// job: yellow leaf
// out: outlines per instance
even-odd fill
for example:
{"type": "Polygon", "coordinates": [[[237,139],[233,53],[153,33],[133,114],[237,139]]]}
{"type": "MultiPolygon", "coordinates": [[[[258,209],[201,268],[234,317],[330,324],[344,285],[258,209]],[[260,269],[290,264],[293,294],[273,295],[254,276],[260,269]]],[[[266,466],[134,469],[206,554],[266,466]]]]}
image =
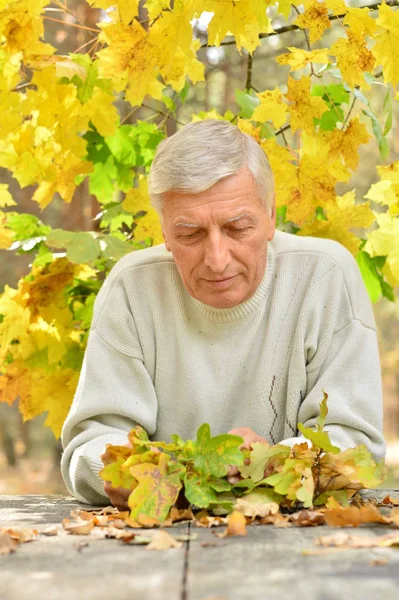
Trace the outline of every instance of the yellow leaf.
{"type": "Polygon", "coordinates": [[[142,217],[136,221],[137,226],[134,230],[134,236],[135,240],[140,241],[150,238],[152,239],[152,245],[156,245],[161,244],[164,242],[161,225],[157,212],[152,208],[150,208],[144,217],[142,217]]]}
{"type": "Polygon", "coordinates": [[[343,0],[328,0],[327,5],[328,3],[328,8],[331,10],[334,15],[341,15],[345,14],[348,10],[348,8],[343,0]]]}
{"type": "Polygon", "coordinates": [[[164,86],[157,78],[159,73],[160,49],[150,42],[146,30],[134,19],[130,26],[118,22],[101,24],[102,32],[99,37],[103,41],[107,43],[108,47],[98,52],[99,62],[99,74],[103,77],[110,78],[113,82],[116,91],[121,91],[126,88],[126,98],[133,106],[140,105],[147,94],[156,99],[161,99],[164,86]]]}
{"type": "Polygon", "coordinates": [[[344,20],[344,24],[349,25],[351,32],[360,38],[364,38],[364,36],[369,36],[373,35],[377,28],[376,20],[371,17],[369,8],[348,8],[347,13],[344,20]]]}
{"type": "Polygon", "coordinates": [[[360,243],[360,238],[350,232],[350,229],[357,228],[367,228],[372,224],[375,218],[373,213],[369,207],[369,203],[355,204],[355,191],[353,190],[342,196],[335,197],[335,201],[323,205],[328,221],[316,219],[302,227],[298,234],[304,236],[312,236],[332,239],[337,241],[343,245],[354,255],[358,252],[360,243]]]}
{"type": "Polygon", "coordinates": [[[384,3],[379,7],[379,16],[377,20],[378,29],[374,36],[376,43],[372,49],[372,53],[378,64],[381,64],[383,68],[385,81],[395,86],[399,81],[399,12],[393,10],[384,3]]]}
{"type": "Polygon", "coordinates": [[[330,61],[328,57],[330,50],[326,48],[309,51],[294,47],[290,47],[286,48],[291,52],[283,54],[276,58],[276,60],[279,64],[286,65],[290,65],[290,70],[292,71],[305,68],[308,64],[313,62],[317,63],[328,64],[330,61]]]}
{"type": "Polygon", "coordinates": [[[218,46],[229,33],[235,37],[237,47],[239,52],[244,46],[251,54],[260,43],[259,36],[260,33],[269,31],[269,19],[266,13],[266,6],[264,0],[206,0],[200,3],[202,10],[215,13],[208,27],[208,44],[218,46]]]}
{"type": "MultiPolygon", "coordinates": [[[[0,92],[9,92],[15,87],[16,87],[20,79],[20,71],[23,54],[22,52],[15,52],[9,53],[1,48],[0,51],[0,92]]],[[[20,94],[15,94],[16,98],[20,94]]]]}
{"type": "Polygon", "coordinates": [[[0,184],[0,208],[8,207],[17,205],[15,204],[17,203],[13,200],[12,196],[8,190],[8,184],[0,184]]]}
{"type": "Polygon", "coordinates": [[[297,158],[287,148],[278,144],[275,138],[262,140],[260,145],[268,158],[272,168],[274,179],[277,206],[283,206],[287,204],[291,197],[293,192],[297,185],[297,170],[293,162],[297,158]]]}
{"type": "Polygon", "coordinates": [[[294,23],[303,29],[308,29],[310,42],[311,44],[320,39],[321,39],[325,31],[332,26],[328,17],[328,7],[326,3],[315,0],[304,0],[305,11],[302,15],[298,16],[294,23]]]}
{"type": "Polygon", "coordinates": [[[162,10],[170,7],[170,0],[146,0],[145,7],[148,11],[149,16],[151,20],[153,20],[158,17],[162,10]]]}
{"type": "Polygon", "coordinates": [[[280,127],[286,122],[286,118],[288,107],[283,101],[283,96],[279,88],[275,88],[274,90],[268,90],[256,94],[260,101],[260,105],[256,107],[251,119],[260,122],[271,121],[277,129],[280,127]]]}
{"type": "Polygon", "coordinates": [[[0,211],[0,248],[1,250],[10,248],[13,242],[13,235],[11,231],[4,226],[3,221],[4,223],[3,214],[5,214],[0,211]]]}
{"type": "Polygon", "coordinates": [[[335,55],[337,59],[337,65],[341,72],[343,79],[349,86],[354,87],[357,85],[364,87],[369,87],[364,78],[364,72],[372,72],[375,62],[373,55],[368,49],[363,38],[356,35],[349,29],[347,32],[348,39],[342,38],[333,44],[331,48],[331,54],[335,55]]]}
{"type": "Polygon", "coordinates": [[[359,155],[358,150],[359,146],[368,142],[370,136],[364,123],[361,123],[358,117],[354,117],[345,130],[341,130],[335,129],[331,132],[325,132],[322,137],[323,142],[329,144],[331,156],[340,156],[348,167],[353,170],[357,168],[359,160],[359,155]]]}
{"type": "Polygon", "coordinates": [[[148,179],[142,176],[139,180],[139,187],[133,188],[127,192],[126,196],[122,203],[122,208],[128,212],[133,214],[137,213],[141,211],[147,211],[151,207],[150,203],[150,199],[148,191],[148,179]]]}
{"type": "Polygon", "coordinates": [[[25,59],[29,59],[30,56],[48,54],[52,54],[56,49],[50,45],[39,41],[44,35],[44,29],[41,14],[44,6],[48,4],[48,0],[20,0],[13,2],[7,3],[7,9],[0,10],[0,38],[3,38],[2,45],[7,52],[14,53],[22,52],[25,59]]]}
{"type": "Polygon", "coordinates": [[[115,99],[114,97],[95,86],[92,96],[82,107],[82,111],[92,122],[100,134],[104,137],[114,135],[116,131],[117,124],[119,119],[117,110],[113,103],[115,99]]]}
{"type": "Polygon", "coordinates": [[[292,103],[289,108],[291,128],[293,132],[300,129],[310,132],[314,131],[314,118],[320,118],[323,113],[327,110],[327,106],[321,97],[310,97],[310,77],[307,76],[295,81],[292,77],[288,77],[288,91],[285,96],[292,103]]]}
{"type": "Polygon", "coordinates": [[[382,180],[372,185],[365,196],[368,199],[383,205],[391,206],[398,202],[397,190],[395,190],[395,187],[391,181],[387,180],[382,180]]]}
{"type": "Polygon", "coordinates": [[[397,283],[399,282],[399,218],[386,214],[377,214],[376,218],[379,228],[370,233],[364,249],[373,256],[382,256],[387,255],[387,264],[393,277],[394,277],[397,283]]]}
{"type": "Polygon", "coordinates": [[[88,0],[89,4],[94,8],[101,8],[106,10],[112,7],[116,7],[121,20],[123,23],[128,24],[132,21],[132,19],[138,15],[138,10],[139,0],[88,0]]]}

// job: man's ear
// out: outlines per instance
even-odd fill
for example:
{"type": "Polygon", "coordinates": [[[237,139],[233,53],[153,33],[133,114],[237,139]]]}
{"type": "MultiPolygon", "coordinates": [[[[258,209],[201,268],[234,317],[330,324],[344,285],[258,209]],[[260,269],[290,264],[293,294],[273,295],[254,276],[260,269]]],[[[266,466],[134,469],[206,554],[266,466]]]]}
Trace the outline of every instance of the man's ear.
{"type": "Polygon", "coordinates": [[[269,219],[268,240],[270,241],[274,238],[276,227],[276,208],[275,195],[274,195],[271,208],[271,213],[269,217],[269,219]]]}

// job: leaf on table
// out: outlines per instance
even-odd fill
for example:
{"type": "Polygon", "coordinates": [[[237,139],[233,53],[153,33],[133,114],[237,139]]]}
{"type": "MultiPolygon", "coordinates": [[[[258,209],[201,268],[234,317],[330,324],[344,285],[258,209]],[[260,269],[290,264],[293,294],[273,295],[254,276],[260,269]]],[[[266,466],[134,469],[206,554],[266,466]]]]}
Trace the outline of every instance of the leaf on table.
{"type": "Polygon", "coordinates": [[[47,527],[43,530],[40,533],[46,536],[57,536],[59,531],[57,526],[56,525],[52,525],[47,527]]]}
{"type": "Polygon", "coordinates": [[[316,526],[325,524],[324,512],[315,510],[305,510],[305,509],[292,514],[289,517],[290,521],[296,526],[316,526]]]}
{"type": "Polygon", "coordinates": [[[343,548],[360,548],[383,547],[399,546],[399,533],[391,533],[380,536],[369,537],[365,536],[356,536],[341,532],[330,536],[322,536],[314,540],[315,544],[326,547],[333,546],[343,548]]]}
{"type": "Polygon", "coordinates": [[[9,534],[4,532],[0,532],[0,556],[9,554],[16,551],[18,544],[9,534]]]}
{"type": "Polygon", "coordinates": [[[68,533],[76,535],[89,535],[94,527],[93,521],[78,521],[72,522],[66,518],[62,520],[62,526],[68,533]]]}
{"type": "Polygon", "coordinates": [[[292,527],[289,516],[282,515],[279,511],[277,513],[262,517],[259,521],[260,525],[272,524],[277,527],[282,528],[292,527]]]}
{"type": "Polygon", "coordinates": [[[243,455],[239,447],[244,442],[242,437],[229,434],[221,434],[211,438],[210,425],[205,423],[199,427],[197,434],[197,439],[192,445],[192,452],[194,460],[194,467],[204,475],[212,475],[216,477],[222,477],[226,475],[229,465],[239,466],[243,464],[243,455]]]}
{"type": "Polygon", "coordinates": [[[73,519],[78,520],[87,521],[91,521],[95,519],[96,515],[85,510],[77,509],[70,511],[70,515],[73,519]]]}
{"type": "Polygon", "coordinates": [[[239,472],[243,477],[252,479],[255,483],[261,481],[265,475],[265,470],[270,474],[278,468],[290,454],[290,447],[281,444],[277,444],[273,446],[269,446],[266,444],[257,442],[252,445],[252,450],[250,454],[250,464],[239,467],[239,472]]]}
{"type": "MultiPolygon", "coordinates": [[[[191,521],[195,518],[191,508],[185,509],[179,509],[175,507],[172,507],[168,516],[167,521],[168,523],[173,524],[174,522],[187,521],[185,520],[191,521]]],[[[163,525],[167,524],[165,522],[163,525]]]]}
{"type": "Polygon", "coordinates": [[[130,533],[130,535],[122,538],[121,540],[123,544],[136,545],[145,545],[151,542],[152,536],[145,536],[132,533],[130,533]]]}
{"type": "Polygon", "coordinates": [[[382,501],[383,504],[390,505],[399,506],[399,498],[394,498],[389,495],[386,495],[382,501]]]}
{"type": "Polygon", "coordinates": [[[107,538],[111,538],[120,539],[129,538],[132,534],[133,533],[124,529],[117,528],[111,525],[105,531],[105,537],[107,538]]]}
{"type": "Polygon", "coordinates": [[[184,543],[177,540],[170,534],[164,530],[159,530],[153,535],[151,540],[145,550],[162,550],[172,548],[181,548],[184,543]]]}
{"type": "Polygon", "coordinates": [[[22,527],[16,527],[14,528],[3,528],[1,531],[10,535],[12,539],[13,539],[19,543],[23,543],[38,540],[38,530],[22,527]]]}
{"type": "Polygon", "coordinates": [[[216,516],[210,516],[208,512],[204,510],[202,510],[195,514],[195,522],[194,522],[196,526],[209,528],[223,525],[227,523],[227,517],[216,516]]]}
{"type": "Polygon", "coordinates": [[[383,516],[375,506],[371,505],[366,505],[359,507],[352,506],[346,507],[340,507],[325,510],[324,514],[325,520],[327,525],[338,527],[349,526],[356,527],[363,523],[380,523],[387,524],[391,522],[387,517],[383,516]]]}
{"type": "Polygon", "coordinates": [[[221,533],[215,533],[218,537],[223,538],[229,536],[247,536],[246,519],[243,513],[235,510],[227,517],[227,527],[225,531],[221,533]]]}
{"type": "Polygon", "coordinates": [[[244,496],[237,499],[234,509],[241,512],[246,516],[251,517],[264,517],[270,514],[276,514],[279,510],[279,505],[275,500],[276,495],[273,489],[259,489],[260,488],[244,496]]]}

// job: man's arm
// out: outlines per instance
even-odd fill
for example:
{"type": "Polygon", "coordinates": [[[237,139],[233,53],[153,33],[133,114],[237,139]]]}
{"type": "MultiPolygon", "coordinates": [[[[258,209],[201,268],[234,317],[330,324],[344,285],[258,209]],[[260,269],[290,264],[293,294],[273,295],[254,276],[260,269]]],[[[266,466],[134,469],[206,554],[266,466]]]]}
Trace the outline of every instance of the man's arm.
{"type": "Polygon", "coordinates": [[[136,424],[140,424],[150,436],[156,430],[157,401],[152,381],[141,360],[121,353],[103,340],[96,330],[91,331],[77,390],[70,412],[64,424],[61,439],[64,450],[61,462],[62,475],[69,490],[79,501],[96,504],[103,504],[109,502],[103,488],[104,481],[97,475],[103,466],[100,456],[105,450],[106,444],[122,445],[127,443],[127,434],[136,424]]]}

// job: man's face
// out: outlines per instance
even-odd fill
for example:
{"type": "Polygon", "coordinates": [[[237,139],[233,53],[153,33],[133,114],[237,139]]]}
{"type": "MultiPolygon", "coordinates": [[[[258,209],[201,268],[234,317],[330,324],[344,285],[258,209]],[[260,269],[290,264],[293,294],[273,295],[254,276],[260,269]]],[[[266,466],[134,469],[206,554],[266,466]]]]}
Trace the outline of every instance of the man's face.
{"type": "Polygon", "coordinates": [[[246,167],[236,174],[218,182],[208,190],[197,194],[168,192],[164,195],[163,226],[166,247],[172,254],[185,287],[190,295],[202,302],[215,308],[226,308],[238,305],[249,299],[255,292],[263,277],[266,266],[268,241],[273,239],[275,231],[275,210],[271,217],[259,198],[259,193],[250,171],[246,167]]]}

